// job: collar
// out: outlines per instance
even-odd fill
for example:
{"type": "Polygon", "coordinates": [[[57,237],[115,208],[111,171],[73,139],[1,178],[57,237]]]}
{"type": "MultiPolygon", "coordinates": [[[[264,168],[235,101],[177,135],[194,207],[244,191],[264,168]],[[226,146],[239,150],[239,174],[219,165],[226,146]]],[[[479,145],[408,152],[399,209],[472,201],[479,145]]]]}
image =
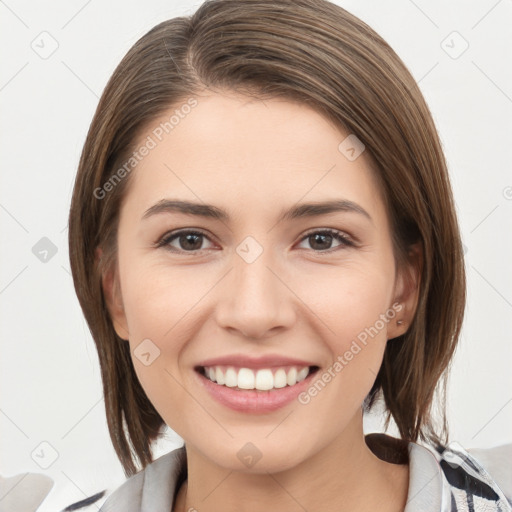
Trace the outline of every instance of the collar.
{"type": "MultiPolygon", "coordinates": [[[[408,442],[380,433],[365,434],[365,439],[368,445],[378,457],[391,462],[403,462],[404,448],[409,462],[409,486],[407,503],[404,512],[412,512],[433,510],[443,512],[450,509],[450,487],[443,475],[439,462],[439,455],[424,446],[412,442],[408,442]]],[[[147,466],[144,470],[131,477],[108,497],[99,512],[142,512],[171,511],[177,491],[187,476],[186,450],[184,445],[160,457],[147,466]]]]}

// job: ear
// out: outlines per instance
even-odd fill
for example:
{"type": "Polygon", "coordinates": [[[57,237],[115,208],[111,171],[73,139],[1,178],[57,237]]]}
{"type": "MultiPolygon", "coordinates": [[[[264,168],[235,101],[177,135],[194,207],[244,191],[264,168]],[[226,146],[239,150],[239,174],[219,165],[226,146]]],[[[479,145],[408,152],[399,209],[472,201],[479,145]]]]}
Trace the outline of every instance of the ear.
{"type": "Polygon", "coordinates": [[[125,313],[124,309],[119,281],[115,265],[110,266],[113,268],[104,268],[101,262],[103,251],[99,246],[96,250],[96,262],[101,271],[101,279],[104,296],[113,326],[117,334],[122,339],[129,340],[129,332],[125,313]]]}
{"type": "Polygon", "coordinates": [[[417,307],[419,297],[420,285],[423,268],[423,246],[421,241],[411,246],[407,254],[407,260],[398,267],[395,281],[394,294],[392,304],[399,303],[401,307],[399,311],[396,307],[396,316],[390,322],[387,330],[388,336],[388,340],[395,338],[407,332],[413,320],[417,307]]]}

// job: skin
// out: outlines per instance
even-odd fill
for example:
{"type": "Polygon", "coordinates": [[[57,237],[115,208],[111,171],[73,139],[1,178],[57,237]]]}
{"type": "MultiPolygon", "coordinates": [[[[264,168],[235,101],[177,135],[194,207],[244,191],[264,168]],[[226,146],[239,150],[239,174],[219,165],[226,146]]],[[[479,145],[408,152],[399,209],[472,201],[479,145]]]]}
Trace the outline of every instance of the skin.
{"type": "MultiPolygon", "coordinates": [[[[104,276],[103,284],[113,323],[120,337],[129,341],[136,372],[146,393],[167,424],[184,439],[187,447],[188,480],[180,490],[173,510],[226,511],[314,511],[404,510],[408,490],[409,466],[388,463],[375,456],[364,441],[361,404],[371,388],[381,364],[386,344],[408,329],[416,307],[419,277],[414,264],[396,270],[388,215],[367,153],[350,162],[337,148],[346,135],[309,106],[281,99],[260,100],[225,91],[196,96],[199,104],[135,167],[120,213],[117,268],[104,276]],[[207,358],[240,353],[251,355],[280,354],[315,362],[322,372],[349,349],[353,339],[399,301],[402,309],[306,406],[296,401],[272,413],[248,414],[234,411],[216,402],[199,384],[193,367],[207,358]],[[231,217],[227,222],[177,213],[163,213],[141,220],[146,210],[165,197],[207,203],[225,209],[231,217]],[[276,222],[281,211],[298,203],[344,198],[359,204],[372,218],[351,211],[276,222]],[[167,248],[153,245],[166,234],[185,227],[205,232],[192,251],[176,237],[167,248]],[[316,245],[307,234],[327,228],[337,230],[357,243],[351,248],[334,239],[316,245]],[[249,235],[261,245],[263,253],[251,264],[239,256],[235,249],[249,235]],[[160,349],[160,355],[146,367],[132,352],[147,338],[160,349]],[[236,454],[249,441],[261,451],[261,459],[249,469],[242,464],[236,454]]],[[[141,142],[174,112],[175,106],[140,135],[141,142]]]]}

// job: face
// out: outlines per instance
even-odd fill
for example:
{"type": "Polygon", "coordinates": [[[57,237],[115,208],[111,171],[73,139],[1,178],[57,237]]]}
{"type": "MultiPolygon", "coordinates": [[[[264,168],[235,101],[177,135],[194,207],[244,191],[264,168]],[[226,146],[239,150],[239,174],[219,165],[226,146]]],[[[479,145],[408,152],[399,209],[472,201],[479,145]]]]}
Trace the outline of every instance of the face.
{"type": "Polygon", "coordinates": [[[197,105],[160,139],[154,135],[175,111],[174,107],[141,134],[139,147],[150,137],[157,143],[136,166],[120,212],[118,239],[118,264],[113,281],[104,280],[116,332],[130,344],[134,366],[144,390],[166,423],[185,440],[188,447],[223,468],[256,472],[285,470],[353,435],[361,414],[361,405],[376,378],[388,340],[403,333],[395,322],[408,317],[413,299],[395,266],[389,220],[366,153],[356,159],[339,144],[348,136],[306,105],[278,99],[261,101],[227,92],[197,97],[197,105]],[[254,455],[262,457],[253,468],[243,460],[254,455]],[[331,203],[339,208],[303,207],[310,204],[331,203]]]}

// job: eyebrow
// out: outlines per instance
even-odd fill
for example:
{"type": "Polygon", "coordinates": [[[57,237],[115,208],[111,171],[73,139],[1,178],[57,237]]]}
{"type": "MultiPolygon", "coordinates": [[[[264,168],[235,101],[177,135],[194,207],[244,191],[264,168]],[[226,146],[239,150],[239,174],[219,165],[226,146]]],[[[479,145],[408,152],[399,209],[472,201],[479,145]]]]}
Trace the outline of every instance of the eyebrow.
{"type": "MultiPolygon", "coordinates": [[[[356,203],[347,199],[318,202],[304,203],[296,205],[285,211],[281,212],[278,222],[311,217],[340,212],[347,212],[360,214],[373,223],[372,218],[366,210],[356,203]]],[[[227,222],[230,218],[228,213],[224,210],[213,205],[188,201],[168,199],[162,199],[145,211],[142,220],[161,213],[179,213],[214,219],[227,222]]]]}

